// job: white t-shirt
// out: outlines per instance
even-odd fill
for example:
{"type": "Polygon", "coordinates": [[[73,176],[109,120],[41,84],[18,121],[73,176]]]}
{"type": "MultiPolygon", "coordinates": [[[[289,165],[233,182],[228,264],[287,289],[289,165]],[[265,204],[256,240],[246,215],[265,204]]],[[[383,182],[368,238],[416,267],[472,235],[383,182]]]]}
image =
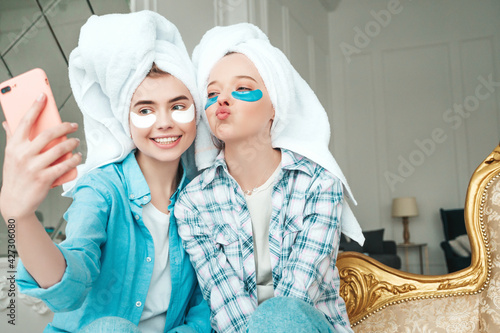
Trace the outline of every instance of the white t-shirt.
{"type": "Polygon", "coordinates": [[[251,219],[254,245],[254,256],[256,269],[257,295],[259,304],[268,299],[274,297],[274,291],[272,273],[272,267],[270,259],[269,240],[269,228],[272,210],[272,193],[274,182],[281,169],[281,163],[268,180],[261,186],[253,190],[252,194],[245,196],[251,219]]]}
{"type": "Polygon", "coordinates": [[[153,239],[155,256],[153,271],[149,288],[141,318],[138,327],[143,332],[163,332],[166,321],[166,313],[168,308],[171,295],[171,280],[169,254],[169,234],[170,214],[166,214],[159,211],[151,202],[143,206],[143,220],[153,239]]]}

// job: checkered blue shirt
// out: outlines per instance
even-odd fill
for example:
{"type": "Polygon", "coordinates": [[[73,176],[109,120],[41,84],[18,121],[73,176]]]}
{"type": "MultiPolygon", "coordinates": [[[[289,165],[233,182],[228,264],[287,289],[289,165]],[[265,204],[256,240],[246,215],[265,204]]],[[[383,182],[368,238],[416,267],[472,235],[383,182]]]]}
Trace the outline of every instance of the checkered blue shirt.
{"type": "MultiPolygon", "coordinates": [[[[322,167],[295,153],[282,149],[281,169],[275,181],[272,194],[272,211],[270,223],[269,243],[275,296],[290,296],[306,301],[322,312],[338,332],[351,331],[343,299],[339,295],[339,275],[335,266],[340,234],[340,219],[343,195],[341,182],[322,167]]],[[[202,291],[211,308],[211,323],[213,328],[220,332],[245,332],[248,320],[257,307],[256,273],[251,219],[242,190],[228,171],[222,152],[213,165],[192,181],[181,193],[175,207],[179,233],[197,273],[202,291]]]]}

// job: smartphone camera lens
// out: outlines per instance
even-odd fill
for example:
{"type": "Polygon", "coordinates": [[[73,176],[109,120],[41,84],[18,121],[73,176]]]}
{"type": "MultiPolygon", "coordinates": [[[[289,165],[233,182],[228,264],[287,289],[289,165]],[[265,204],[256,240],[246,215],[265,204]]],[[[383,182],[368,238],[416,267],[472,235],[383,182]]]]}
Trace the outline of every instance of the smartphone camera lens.
{"type": "Polygon", "coordinates": [[[7,86],[1,89],[1,93],[3,94],[7,93],[11,91],[11,87],[9,86],[7,86]]]}

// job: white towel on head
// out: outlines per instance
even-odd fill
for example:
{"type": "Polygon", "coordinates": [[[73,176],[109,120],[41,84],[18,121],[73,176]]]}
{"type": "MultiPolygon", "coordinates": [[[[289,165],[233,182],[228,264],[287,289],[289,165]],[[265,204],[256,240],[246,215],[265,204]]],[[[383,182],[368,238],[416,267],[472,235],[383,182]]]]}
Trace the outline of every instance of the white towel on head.
{"type": "MultiPolygon", "coordinates": [[[[293,67],[285,55],[277,48],[271,45],[266,35],[257,27],[247,22],[224,27],[216,27],[206,32],[199,44],[194,50],[192,59],[197,72],[197,81],[203,105],[206,103],[208,78],[211,70],[217,62],[229,52],[235,52],[244,54],[254,63],[264,82],[275,110],[275,117],[271,130],[272,145],[276,148],[285,148],[302,155],[320,165],[340,179],[344,187],[344,192],[355,202],[348,184],[340,168],[329,150],[330,128],[326,112],[313,91],[307,83],[293,67]]],[[[197,143],[195,156],[198,168],[202,169],[211,165],[217,155],[217,151],[209,139],[202,143],[200,138],[207,138],[208,135],[200,131],[210,131],[204,111],[198,131],[200,139],[197,143]]],[[[345,199],[341,218],[342,232],[362,245],[365,240],[360,226],[345,199]]]]}
{"type": "MultiPolygon", "coordinates": [[[[74,97],[83,115],[86,140],[88,149],[86,162],[79,166],[77,179],[64,185],[65,195],[70,197],[77,180],[85,173],[100,166],[123,160],[135,147],[130,135],[129,124],[129,111],[131,99],[136,89],[146,77],[154,62],[162,70],[171,74],[184,83],[191,93],[194,100],[196,110],[202,110],[193,66],[179,32],[175,26],[164,17],[152,11],[142,11],[128,14],[112,14],[100,16],[91,16],[81,29],[78,46],[70,53],[69,66],[69,78],[74,97]]],[[[185,163],[188,168],[193,163],[185,163]]],[[[198,119],[201,112],[197,112],[198,119]]]]}

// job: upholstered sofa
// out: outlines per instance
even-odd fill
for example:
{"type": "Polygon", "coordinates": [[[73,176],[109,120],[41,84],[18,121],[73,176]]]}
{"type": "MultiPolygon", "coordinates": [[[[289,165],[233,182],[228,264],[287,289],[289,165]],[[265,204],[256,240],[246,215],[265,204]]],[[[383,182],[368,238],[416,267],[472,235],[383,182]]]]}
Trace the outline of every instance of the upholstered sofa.
{"type": "Polygon", "coordinates": [[[462,270],[440,276],[425,276],[395,270],[361,253],[347,252],[340,254],[337,263],[341,280],[340,294],[344,298],[353,331],[366,333],[373,332],[451,332],[455,333],[488,332],[500,332],[500,145],[486,159],[475,171],[470,181],[465,204],[465,222],[472,252],[471,265],[462,270]]]}

